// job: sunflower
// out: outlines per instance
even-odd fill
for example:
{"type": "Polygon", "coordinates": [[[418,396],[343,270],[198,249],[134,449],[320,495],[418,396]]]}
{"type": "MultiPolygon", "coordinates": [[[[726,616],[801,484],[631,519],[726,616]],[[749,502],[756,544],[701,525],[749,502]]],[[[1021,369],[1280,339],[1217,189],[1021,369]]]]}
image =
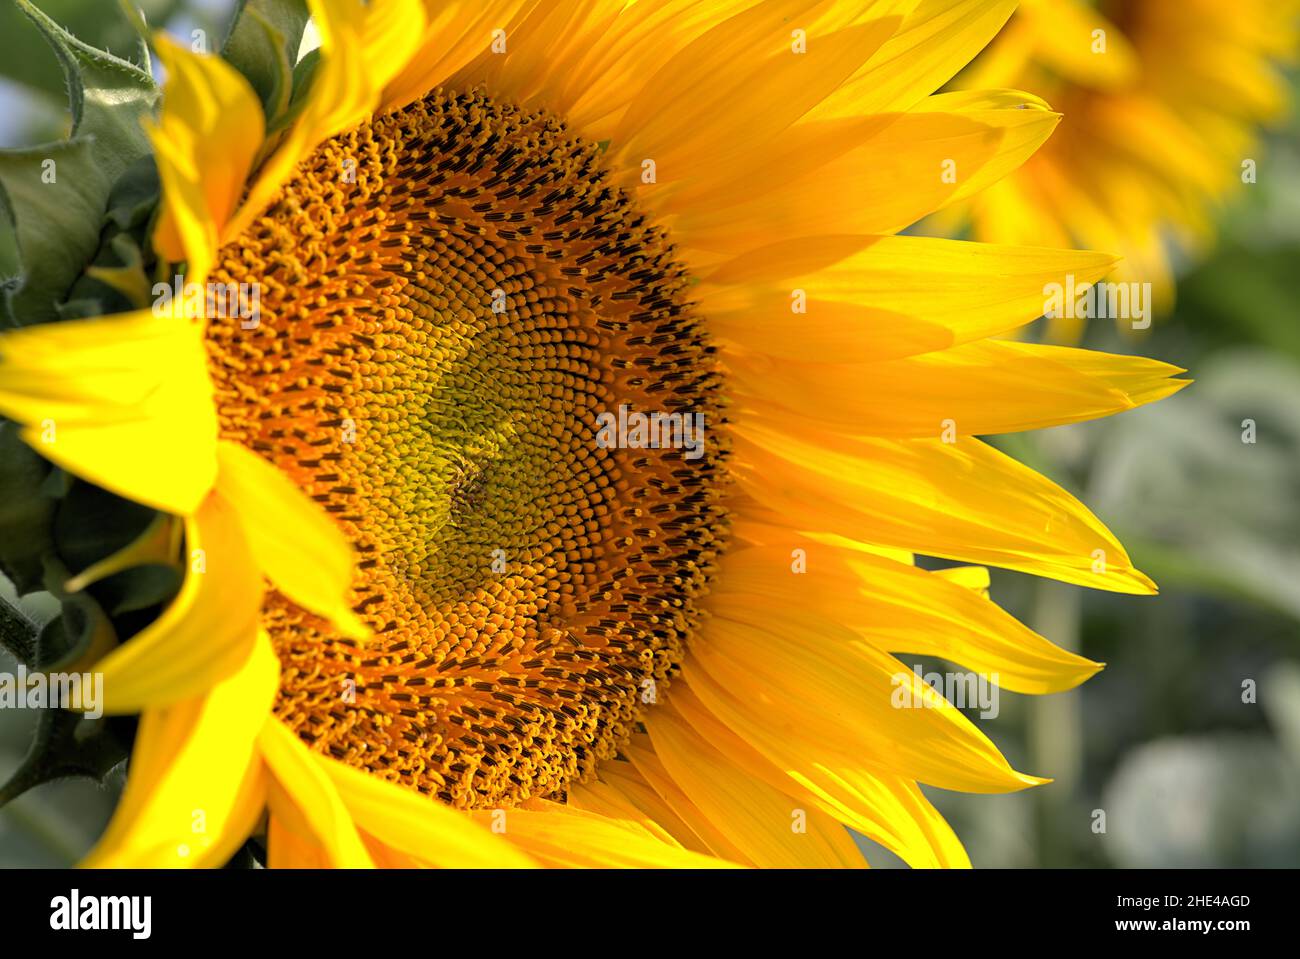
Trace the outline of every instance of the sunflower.
{"type": "Polygon", "coordinates": [[[76,590],[184,542],[185,580],[162,614],[122,643],[83,654],[103,676],[107,712],[140,715],[124,797],[88,865],[220,865],[257,832],[273,865],[866,865],[845,825],[919,866],[967,866],[963,847],[919,787],[1004,793],[1046,781],[1014,770],[987,737],[894,653],[940,656],[1023,694],[1067,690],[1101,668],[1025,628],[989,600],[985,566],[919,569],[914,552],[1138,595],[1155,592],[1105,527],[1068,493],[974,437],[1101,417],[1170,395],[1186,384],[1165,363],[996,338],[1041,316],[1043,285],[1070,275],[1091,283],[1113,267],[1110,255],[894,235],[902,228],[999,180],[1041,146],[1059,119],[1038,97],[1008,91],[933,94],[1001,28],[1013,4],[970,0],[572,3],[312,0],[319,48],[294,66],[301,26],[277,1],[246,6],[280,69],[239,70],[254,36],[237,26],[223,58],[155,38],[167,81],[147,134],[163,191],[150,234],[157,275],[185,289],[257,290],[257,310],[213,313],[211,296],[180,292],[172,306],[30,325],[0,337],[0,407],[40,454],[77,478],[159,513],[140,539],[65,583],[76,590]],[[599,441],[597,424],[617,422],[616,442],[599,441]]]}
{"type": "MultiPolygon", "coordinates": [[[[1204,0],[1170,3],[1159,0],[1023,0],[1004,30],[956,81],[957,88],[1016,87],[1047,98],[1066,118],[1052,139],[1017,171],[971,201],[966,211],[974,239],[996,243],[1078,244],[1123,255],[1115,277],[1122,282],[1149,282],[1157,310],[1166,312],[1172,304],[1177,259],[1197,256],[1212,242],[1214,214],[1235,191],[1260,176],[1257,129],[1284,117],[1288,107],[1287,85],[1278,65],[1296,62],[1298,3],[1293,0],[1246,0],[1241,4],[1204,0]]],[[[1060,328],[1068,337],[1079,326],[1062,318],[1060,328]]]]}

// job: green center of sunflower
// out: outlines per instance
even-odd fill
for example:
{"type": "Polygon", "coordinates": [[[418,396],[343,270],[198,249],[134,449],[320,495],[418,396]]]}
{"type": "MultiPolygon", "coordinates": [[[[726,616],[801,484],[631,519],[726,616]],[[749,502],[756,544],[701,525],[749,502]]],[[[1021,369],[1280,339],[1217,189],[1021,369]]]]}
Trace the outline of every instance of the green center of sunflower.
{"type": "Polygon", "coordinates": [[[378,635],[356,645],[276,593],[269,596],[262,616],[283,664],[276,714],[314,748],[459,806],[500,805],[535,796],[557,797],[619,748],[682,658],[723,535],[720,380],[707,338],[685,295],[688,281],[664,237],[601,172],[598,147],[572,138],[558,120],[473,95],[438,93],[323,144],[247,233],[224,250],[216,281],[260,284],[260,323],[213,320],[208,345],[223,435],[249,446],[294,479],[347,532],[361,557],[353,604],[378,635]]]}

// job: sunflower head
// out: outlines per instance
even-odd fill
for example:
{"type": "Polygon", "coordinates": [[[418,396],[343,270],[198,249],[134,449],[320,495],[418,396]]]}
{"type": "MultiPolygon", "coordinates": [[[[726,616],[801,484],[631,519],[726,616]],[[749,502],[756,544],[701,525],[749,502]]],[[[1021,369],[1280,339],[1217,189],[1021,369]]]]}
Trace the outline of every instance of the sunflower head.
{"type": "Polygon", "coordinates": [[[949,658],[1018,693],[1066,690],[1100,668],[1021,626],[989,600],[982,565],[927,572],[914,554],[999,566],[1126,593],[1154,591],[1104,526],[1070,495],[975,437],[1095,418],[1164,397],[1184,385],[1164,363],[1014,342],[1001,336],[1041,316],[1047,284],[1095,282],[1114,266],[1110,255],[898,236],[921,217],[977,196],[1030,158],[1060,120],[1041,98],[1008,90],[936,93],[1004,24],[1012,4],[971,0],[882,0],[873,3],[313,0],[318,49],[298,58],[306,10],[287,0],[250,0],[219,54],[154,38],[167,83],[83,46],[28,7],[69,66],[81,111],[67,150],[99,171],[26,201],[32,165],[0,174],[23,232],[51,205],[70,211],[23,243],[26,268],[7,290],[12,328],[0,337],[0,406],[17,459],[13,529],[35,531],[0,557],[20,584],[93,609],[98,628],[65,642],[64,660],[102,673],[109,713],[137,714],[126,793],[90,863],[220,864],[251,835],[271,865],[864,864],[846,825],[919,865],[966,865],[965,853],[920,786],[1003,792],[1045,782],[1015,770],[966,717],[893,654],[949,658]],[[88,526],[78,495],[103,515],[135,517],[78,554],[57,533],[88,526]],[[43,273],[32,257],[53,244],[71,255],[43,273]],[[170,571],[145,594],[141,569],[170,571]]]}
{"type": "Polygon", "coordinates": [[[270,208],[223,251],[215,275],[225,285],[261,289],[258,323],[250,332],[238,316],[208,323],[207,346],[222,436],[268,459],[335,519],[360,555],[350,603],[379,634],[377,645],[346,640],[281,596],[272,598],[262,618],[285,668],[276,713],[305,740],[344,761],[462,806],[561,793],[615,754],[639,717],[643,696],[680,667],[725,530],[720,441],[700,445],[697,457],[672,441],[683,420],[722,427],[721,380],[711,346],[665,234],[601,168],[599,147],[573,137],[558,118],[493,101],[479,90],[453,95],[439,91],[327,141],[300,165],[270,208]],[[592,442],[602,415],[660,413],[644,446],[592,442]],[[343,687],[355,688],[354,701],[340,708],[343,687]]]}

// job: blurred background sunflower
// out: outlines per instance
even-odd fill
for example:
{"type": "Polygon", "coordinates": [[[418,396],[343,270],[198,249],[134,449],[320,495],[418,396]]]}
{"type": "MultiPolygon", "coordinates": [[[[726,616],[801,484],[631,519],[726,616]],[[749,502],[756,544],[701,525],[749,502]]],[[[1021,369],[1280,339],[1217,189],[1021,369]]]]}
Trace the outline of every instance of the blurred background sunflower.
{"type": "MultiPolygon", "coordinates": [[[[1119,420],[1000,440],[1006,449],[1093,503],[1134,549],[1134,562],[1166,587],[1161,603],[1135,608],[1096,594],[994,571],[992,588],[1000,604],[1108,669],[1081,690],[1037,700],[1004,694],[1001,716],[981,723],[1002,744],[1013,766],[1056,777],[1056,788],[988,799],[926,790],[964,839],[975,865],[1294,864],[1300,857],[1300,828],[1296,823],[1300,688],[1294,669],[1300,606],[1294,586],[1300,567],[1293,510],[1300,434],[1296,336],[1288,309],[1294,286],[1287,272],[1300,244],[1295,228],[1297,162],[1292,139],[1271,143],[1270,157],[1291,171],[1250,196],[1220,222],[1218,253],[1188,277],[1175,321],[1142,349],[1199,371],[1195,405],[1157,405],[1119,420]],[[1242,684],[1259,683],[1258,701],[1243,702],[1242,684]],[[1099,831],[1096,811],[1109,813],[1099,831]]],[[[0,719],[0,779],[19,766],[33,739],[61,741],[68,766],[0,811],[0,863],[71,864],[91,847],[117,800],[122,756],[107,742],[80,742],[47,718],[6,709],[0,719]],[[106,788],[57,774],[72,770],[101,778],[106,788]]],[[[1,34],[15,40],[3,63],[24,80],[5,89],[6,144],[36,143],[61,135],[62,82],[56,65],[26,23],[17,18],[1,34]]],[[[131,51],[131,28],[97,3],[41,4],[92,43],[124,53],[131,51]]],[[[144,3],[151,21],[182,37],[197,27],[222,36],[231,15],[229,3],[144,3]]],[[[70,541],[90,557],[118,531],[88,529],[70,541]]],[[[50,622],[59,610],[39,597],[20,604],[32,621],[50,622]]],[[[890,862],[890,853],[860,838],[874,865],[890,862]]],[[[1091,344],[1123,351],[1106,330],[1095,330],[1091,344]]],[[[145,595],[164,595],[175,583],[133,584],[145,595]]],[[[952,667],[920,656],[921,665],[952,667]]]]}
{"type": "MultiPolygon", "coordinates": [[[[1017,88],[1041,96],[1065,117],[1050,141],[1018,171],[943,218],[942,226],[984,241],[1082,247],[1121,254],[1114,281],[1150,283],[1157,315],[1167,314],[1174,301],[1175,277],[1211,250],[1225,206],[1262,182],[1287,180],[1287,157],[1270,152],[1260,136],[1286,122],[1291,97],[1286,71],[1298,56],[1296,0],[1181,0],[1023,0],[998,37],[951,85],[957,89],[1017,88]]],[[[1081,320],[1062,317],[1052,323],[1055,338],[1072,342],[1081,334],[1081,320]]]]}

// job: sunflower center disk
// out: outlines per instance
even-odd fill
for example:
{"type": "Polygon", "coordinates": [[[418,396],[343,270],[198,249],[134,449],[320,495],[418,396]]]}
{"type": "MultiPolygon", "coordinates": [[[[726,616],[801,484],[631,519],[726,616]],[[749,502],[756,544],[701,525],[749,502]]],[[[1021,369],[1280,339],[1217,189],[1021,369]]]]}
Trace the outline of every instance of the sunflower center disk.
{"type": "Polygon", "coordinates": [[[704,331],[685,297],[689,277],[673,260],[665,238],[600,171],[598,148],[571,138],[558,120],[473,95],[436,94],[323,144],[249,232],[224,250],[216,281],[259,284],[259,322],[212,319],[208,348],[224,436],[254,449],[292,478],[336,520],[360,552],[353,604],[378,635],[356,645],[274,592],[262,615],[283,664],[277,714],[311,745],[347,762],[464,807],[506,804],[533,796],[557,796],[616,750],[684,653],[726,524],[720,503],[722,466],[720,381],[704,331]],[[633,426],[652,415],[676,442],[654,448],[633,426]],[[632,426],[597,435],[623,407],[632,426]]]}

